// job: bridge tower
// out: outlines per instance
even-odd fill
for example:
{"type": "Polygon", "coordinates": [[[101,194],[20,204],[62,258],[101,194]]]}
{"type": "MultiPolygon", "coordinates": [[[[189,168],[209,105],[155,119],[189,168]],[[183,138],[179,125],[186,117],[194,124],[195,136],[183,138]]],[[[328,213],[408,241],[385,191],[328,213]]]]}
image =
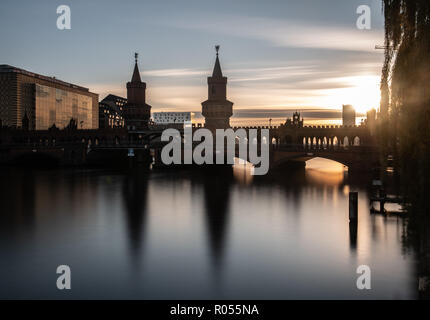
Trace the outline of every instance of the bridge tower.
{"type": "Polygon", "coordinates": [[[202,103],[202,114],[205,118],[205,127],[211,130],[220,129],[226,129],[230,127],[230,118],[233,113],[233,103],[227,100],[226,96],[227,78],[223,76],[218,55],[219,45],[215,46],[216,52],[216,59],[213,71],[212,76],[207,78],[208,86],[208,99],[202,103]]]}
{"type": "Polygon", "coordinates": [[[146,103],[146,83],[141,81],[141,79],[137,61],[138,57],[138,53],[135,53],[135,64],[133,73],[131,81],[127,83],[127,103],[124,109],[124,116],[127,128],[130,130],[139,130],[147,128],[150,117],[151,106],[146,103]]]}

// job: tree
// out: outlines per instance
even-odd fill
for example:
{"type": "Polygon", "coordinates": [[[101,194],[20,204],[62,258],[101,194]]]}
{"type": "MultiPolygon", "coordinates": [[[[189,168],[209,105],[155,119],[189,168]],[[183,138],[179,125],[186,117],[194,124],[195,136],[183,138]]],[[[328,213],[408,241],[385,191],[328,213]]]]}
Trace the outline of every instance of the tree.
{"type": "MultiPolygon", "coordinates": [[[[430,88],[430,0],[383,0],[385,21],[385,61],[383,69],[381,85],[381,107],[386,106],[388,111],[387,118],[394,142],[393,146],[398,149],[398,168],[403,193],[408,199],[411,205],[408,210],[410,214],[407,225],[407,235],[404,239],[406,244],[413,246],[418,257],[417,272],[420,281],[430,276],[430,250],[428,243],[430,212],[430,205],[428,199],[430,188],[430,88]]],[[[430,298],[430,287],[420,292],[420,298],[430,298]]]]}
{"type": "Polygon", "coordinates": [[[383,6],[385,21],[385,60],[382,72],[381,87],[381,111],[386,107],[387,112],[386,117],[389,122],[390,134],[394,142],[392,147],[398,148],[399,168],[402,178],[406,183],[406,189],[407,195],[418,202],[420,208],[425,208],[420,213],[428,212],[428,204],[425,200],[430,188],[430,132],[428,128],[430,121],[430,0],[383,0],[383,6]]]}
{"type": "Polygon", "coordinates": [[[66,129],[71,130],[76,130],[77,128],[77,121],[73,118],[71,118],[68,125],[67,125],[66,129]]]}

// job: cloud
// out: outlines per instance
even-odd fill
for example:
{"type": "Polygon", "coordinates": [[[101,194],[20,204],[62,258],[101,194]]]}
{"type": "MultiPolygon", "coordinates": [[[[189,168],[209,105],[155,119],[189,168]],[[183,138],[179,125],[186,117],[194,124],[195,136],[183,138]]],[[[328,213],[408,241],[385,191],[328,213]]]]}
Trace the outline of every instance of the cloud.
{"type": "MultiPolygon", "coordinates": [[[[372,107],[378,108],[380,73],[383,55],[372,52],[345,52],[334,54],[319,54],[307,60],[293,59],[247,62],[245,65],[240,61],[223,66],[223,74],[228,77],[228,99],[234,102],[234,122],[241,121],[245,119],[265,122],[270,118],[281,120],[296,109],[306,111],[306,119],[310,121],[317,119],[339,118],[342,104],[353,104],[361,113],[372,107]]],[[[199,113],[201,109],[201,102],[207,99],[207,90],[206,77],[210,75],[212,70],[199,67],[194,68],[178,66],[178,68],[155,69],[142,71],[142,79],[147,82],[147,100],[153,107],[153,111],[190,111],[199,113]]],[[[99,93],[101,98],[110,93],[126,96],[125,83],[85,85],[93,91],[99,93]]]]}
{"type": "Polygon", "coordinates": [[[287,108],[289,109],[275,108],[265,108],[264,110],[248,109],[243,109],[235,110],[235,117],[244,118],[284,118],[291,117],[294,111],[300,111],[302,117],[307,118],[325,118],[329,119],[334,118],[340,118],[342,113],[341,110],[316,108],[308,107],[307,108],[298,110],[287,108]]]}
{"type": "MultiPolygon", "coordinates": [[[[335,109],[340,110],[343,104],[354,104],[361,113],[372,107],[377,108],[380,96],[379,87],[380,79],[378,75],[366,73],[362,75],[358,73],[346,76],[340,72],[331,74],[327,71],[314,71],[303,68],[262,68],[257,70],[256,75],[249,74],[253,81],[244,80],[238,76],[235,81],[230,81],[227,89],[228,99],[234,102],[234,108],[235,112],[242,109],[253,110],[260,114],[269,113],[271,109],[288,110],[316,108],[325,109],[335,109]],[[295,78],[295,72],[301,74],[309,74],[309,76],[295,78]],[[293,70],[293,75],[288,74],[288,70],[293,70]]],[[[155,84],[148,81],[147,94],[147,101],[153,106],[154,110],[173,111],[192,111],[197,112],[201,110],[201,102],[207,98],[207,86],[205,82],[200,80],[198,84],[184,84],[183,78],[179,78],[171,83],[155,84]]],[[[99,93],[101,99],[110,93],[126,97],[125,85],[109,83],[111,84],[87,84],[91,91],[99,93]]],[[[231,73],[240,76],[247,73],[242,70],[237,69],[231,73]]]]}
{"type": "Polygon", "coordinates": [[[83,83],[83,87],[89,88],[90,91],[99,95],[99,99],[100,101],[104,98],[109,94],[112,94],[123,97],[126,97],[126,89],[125,84],[121,85],[122,84],[112,83],[83,83]]]}
{"type": "MultiPolygon", "coordinates": [[[[249,68],[227,68],[223,69],[223,73],[228,76],[230,82],[236,82],[259,81],[272,80],[293,77],[300,77],[314,75],[317,71],[314,66],[307,64],[309,65],[296,65],[271,67],[249,68]]],[[[211,75],[212,71],[195,68],[181,68],[177,69],[157,69],[145,71],[141,73],[142,78],[148,77],[163,78],[181,78],[181,80],[197,79],[201,80],[211,75]]],[[[174,79],[175,83],[180,80],[174,79]]],[[[296,60],[292,63],[298,63],[296,60]]]]}
{"type": "Polygon", "coordinates": [[[339,50],[348,51],[366,51],[370,52],[374,51],[375,44],[383,43],[383,29],[362,30],[358,30],[355,25],[355,21],[351,22],[351,27],[323,24],[318,24],[307,21],[282,20],[271,18],[239,16],[240,15],[215,15],[217,16],[205,15],[207,16],[193,17],[192,19],[162,20],[157,22],[171,27],[195,30],[244,38],[266,41],[274,46],[283,47],[309,48],[339,50]]]}
{"type": "Polygon", "coordinates": [[[286,78],[293,78],[308,76],[316,73],[316,69],[311,65],[294,65],[290,66],[271,67],[261,68],[249,68],[226,70],[224,74],[229,74],[229,81],[234,83],[235,82],[261,81],[285,79],[286,78]]]}
{"type": "Polygon", "coordinates": [[[167,69],[149,70],[144,72],[145,77],[146,76],[161,77],[180,77],[199,76],[204,76],[209,74],[209,70],[188,69],[184,68],[182,69],[167,69]]]}

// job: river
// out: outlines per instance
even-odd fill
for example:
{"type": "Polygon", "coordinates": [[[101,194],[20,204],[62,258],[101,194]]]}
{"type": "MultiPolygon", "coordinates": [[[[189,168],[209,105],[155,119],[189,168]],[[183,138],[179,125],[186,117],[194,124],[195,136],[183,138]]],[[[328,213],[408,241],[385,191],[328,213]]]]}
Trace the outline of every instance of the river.
{"type": "Polygon", "coordinates": [[[368,181],[365,177],[352,178],[341,165],[327,160],[317,159],[308,161],[306,167],[289,168],[266,177],[251,177],[244,168],[203,170],[116,171],[105,169],[33,169],[1,168],[0,261],[0,298],[110,299],[114,298],[151,299],[416,299],[416,273],[413,255],[402,244],[404,225],[402,218],[369,214],[368,181]],[[356,235],[348,220],[348,192],[358,191],[359,220],[356,235]],[[58,265],[70,265],[72,290],[57,290],[58,265]],[[367,264],[371,270],[371,290],[357,290],[357,268],[367,264]]]}

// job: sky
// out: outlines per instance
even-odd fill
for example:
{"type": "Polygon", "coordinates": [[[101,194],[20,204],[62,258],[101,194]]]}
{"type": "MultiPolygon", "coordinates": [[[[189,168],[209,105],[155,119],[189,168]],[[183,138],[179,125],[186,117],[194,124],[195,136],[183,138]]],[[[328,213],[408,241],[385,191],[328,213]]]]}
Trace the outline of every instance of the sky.
{"type": "Polygon", "coordinates": [[[207,100],[207,77],[211,74],[215,59],[214,45],[220,45],[220,60],[224,76],[228,77],[228,99],[234,103],[234,115],[231,122],[235,125],[255,124],[268,125],[271,117],[273,124],[282,122],[296,110],[301,111],[307,124],[340,123],[342,104],[353,104],[359,114],[379,106],[379,87],[384,51],[375,49],[375,45],[382,45],[384,41],[381,0],[198,0],[126,0],[120,1],[98,0],[37,0],[1,0],[0,5],[0,64],[7,64],[83,86],[100,95],[100,100],[110,93],[126,97],[126,82],[130,81],[134,64],[134,52],[138,52],[142,80],[147,83],[147,102],[153,107],[151,111],[194,111],[198,119],[202,101],[207,100]],[[371,7],[371,30],[360,30],[356,27],[357,9],[361,4],[371,7]],[[58,5],[68,5],[71,10],[71,30],[57,30],[58,5]]]}

